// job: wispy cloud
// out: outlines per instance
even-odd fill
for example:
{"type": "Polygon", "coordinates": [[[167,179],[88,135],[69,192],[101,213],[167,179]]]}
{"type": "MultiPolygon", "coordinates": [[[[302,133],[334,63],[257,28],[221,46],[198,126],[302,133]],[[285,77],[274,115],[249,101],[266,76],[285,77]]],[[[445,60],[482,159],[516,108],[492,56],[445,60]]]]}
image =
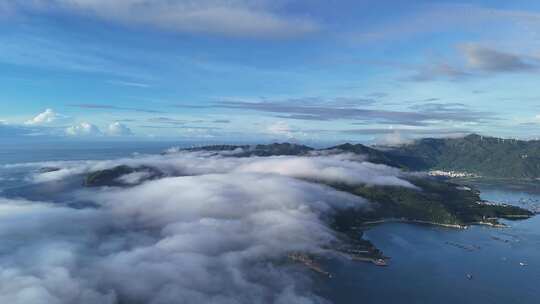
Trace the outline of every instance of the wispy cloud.
{"type": "Polygon", "coordinates": [[[425,81],[442,80],[458,81],[466,79],[474,75],[459,67],[457,67],[447,63],[429,63],[429,64],[416,67],[412,68],[416,70],[413,75],[406,77],[405,80],[416,81],[421,82],[425,81]]]}
{"type": "Polygon", "coordinates": [[[465,45],[462,49],[467,61],[468,67],[478,70],[488,72],[512,72],[533,71],[538,69],[539,65],[527,61],[524,57],[487,48],[477,45],[465,45]]]}
{"type": "Polygon", "coordinates": [[[98,74],[105,74],[109,77],[124,77],[130,79],[143,79],[147,78],[142,71],[135,66],[126,64],[125,53],[110,49],[100,48],[84,41],[78,41],[75,43],[54,37],[47,33],[40,33],[40,30],[31,24],[28,29],[24,30],[19,29],[16,35],[4,35],[0,37],[0,42],[3,46],[0,49],[0,62],[18,66],[23,66],[44,69],[51,69],[81,73],[98,74]]]}
{"type": "Polygon", "coordinates": [[[181,0],[161,0],[151,1],[129,0],[118,1],[86,0],[27,1],[16,0],[12,8],[17,7],[44,12],[70,12],[81,15],[91,15],[111,21],[129,25],[148,26],[173,31],[193,33],[205,33],[238,37],[263,38],[290,38],[319,31],[320,25],[309,17],[286,14],[281,14],[278,9],[279,2],[239,0],[231,1],[201,0],[197,1],[181,0]]]}
{"type": "Polygon", "coordinates": [[[460,81],[470,79],[476,77],[483,77],[506,73],[535,72],[540,69],[540,60],[534,57],[519,55],[490,48],[476,44],[466,44],[458,47],[457,56],[464,64],[441,62],[435,62],[408,68],[415,70],[414,74],[405,79],[415,81],[428,81],[441,80],[460,81]]]}
{"type": "Polygon", "coordinates": [[[129,87],[142,88],[147,88],[151,87],[151,85],[146,83],[129,81],[117,80],[111,80],[107,82],[114,85],[116,85],[129,87]]]}
{"type": "Polygon", "coordinates": [[[419,107],[412,111],[397,111],[355,107],[346,107],[315,105],[311,106],[302,104],[298,105],[281,101],[275,102],[268,101],[264,102],[226,101],[216,104],[216,107],[247,110],[280,114],[279,117],[291,119],[328,121],[333,120],[351,120],[389,124],[393,124],[410,125],[414,126],[427,124],[431,121],[459,121],[463,122],[491,120],[494,116],[493,113],[476,111],[463,107],[456,108],[454,104],[446,105],[440,104],[439,107],[419,107]]]}
{"type": "Polygon", "coordinates": [[[498,9],[475,4],[449,3],[439,4],[432,4],[416,6],[412,13],[407,13],[397,19],[392,18],[392,22],[385,23],[371,27],[366,28],[365,30],[346,33],[344,37],[349,40],[358,43],[395,42],[427,34],[461,31],[472,33],[485,33],[486,27],[497,28],[502,25],[513,26],[517,25],[521,27],[537,27],[540,23],[540,13],[526,10],[498,9]]]}
{"type": "Polygon", "coordinates": [[[80,108],[93,109],[100,109],[117,110],[132,111],[136,112],[153,113],[163,113],[162,111],[146,109],[141,108],[121,107],[109,104],[100,104],[86,103],[83,103],[79,104],[69,104],[68,106],[80,108]]]}
{"type": "Polygon", "coordinates": [[[151,117],[153,118],[148,118],[147,121],[153,123],[165,124],[174,125],[184,125],[190,121],[186,120],[167,117],[151,117]]]}

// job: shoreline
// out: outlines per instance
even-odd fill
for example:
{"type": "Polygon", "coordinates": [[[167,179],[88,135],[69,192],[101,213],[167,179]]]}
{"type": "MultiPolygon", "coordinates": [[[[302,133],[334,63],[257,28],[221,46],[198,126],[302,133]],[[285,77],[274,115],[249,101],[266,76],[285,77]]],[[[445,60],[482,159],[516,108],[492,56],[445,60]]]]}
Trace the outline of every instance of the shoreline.
{"type": "Polygon", "coordinates": [[[361,225],[364,226],[368,226],[386,223],[405,223],[420,224],[438,226],[448,228],[463,229],[467,229],[468,227],[467,225],[451,224],[447,224],[427,221],[417,220],[400,219],[396,219],[392,218],[393,219],[384,219],[365,222],[361,225]]]}
{"type": "Polygon", "coordinates": [[[501,223],[481,222],[473,222],[469,224],[462,225],[458,224],[449,224],[418,220],[398,219],[380,219],[382,220],[377,220],[365,222],[360,226],[370,226],[379,224],[390,223],[404,223],[417,224],[437,226],[446,228],[461,229],[468,229],[472,225],[481,225],[488,226],[496,228],[508,228],[509,226],[501,223]]]}

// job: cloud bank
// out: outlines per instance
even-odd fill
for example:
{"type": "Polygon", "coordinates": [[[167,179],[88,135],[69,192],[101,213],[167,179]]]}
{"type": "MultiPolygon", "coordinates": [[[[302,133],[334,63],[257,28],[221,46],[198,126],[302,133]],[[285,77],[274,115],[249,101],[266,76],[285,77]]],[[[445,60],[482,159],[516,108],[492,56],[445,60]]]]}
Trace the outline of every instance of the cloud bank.
{"type": "Polygon", "coordinates": [[[290,252],[304,252],[322,256],[333,256],[331,249],[340,239],[326,223],[327,216],[342,208],[367,208],[365,199],[311,181],[410,186],[396,169],[364,162],[361,157],[349,154],[319,155],[308,157],[229,157],[240,151],[222,153],[208,152],[188,152],[171,150],[168,154],[101,161],[75,161],[4,165],[0,169],[27,169],[34,182],[49,183],[72,180],[76,175],[120,165],[155,167],[170,176],[136,185],[144,176],[127,175],[122,177],[130,187],[111,187],[64,190],[72,193],[72,200],[84,203],[76,209],[63,202],[54,203],[0,198],[0,236],[4,240],[0,246],[0,302],[17,304],[120,303],[327,303],[313,292],[309,271],[297,264],[283,263],[290,252]],[[44,166],[55,167],[55,171],[31,173],[44,166]]]}
{"type": "Polygon", "coordinates": [[[354,185],[360,184],[379,185],[391,185],[409,187],[414,187],[410,183],[400,177],[404,174],[398,169],[363,161],[361,156],[349,154],[305,156],[241,157],[227,157],[244,151],[208,152],[191,152],[171,150],[171,153],[164,155],[151,155],[113,160],[99,161],[80,161],[58,162],[35,163],[12,165],[18,167],[24,166],[37,168],[42,167],[54,167],[60,170],[49,172],[36,172],[30,178],[36,182],[60,181],[78,175],[85,174],[95,171],[113,168],[120,165],[124,165],[132,167],[151,167],[159,170],[169,176],[187,176],[209,174],[251,173],[274,174],[289,177],[326,182],[336,182],[354,185]]]}

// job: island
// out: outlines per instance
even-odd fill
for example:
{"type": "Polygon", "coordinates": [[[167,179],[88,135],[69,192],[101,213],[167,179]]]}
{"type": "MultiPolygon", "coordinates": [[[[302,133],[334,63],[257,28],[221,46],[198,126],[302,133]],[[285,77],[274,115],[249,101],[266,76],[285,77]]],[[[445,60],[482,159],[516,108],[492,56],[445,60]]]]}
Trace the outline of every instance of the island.
{"type": "MultiPolygon", "coordinates": [[[[327,219],[329,225],[338,235],[339,241],[328,249],[351,260],[369,262],[379,266],[387,266],[388,258],[370,242],[363,238],[364,231],[371,225],[392,221],[408,222],[427,225],[436,225],[451,228],[465,229],[471,225],[487,225],[493,227],[505,227],[499,219],[514,220],[530,218],[535,212],[519,207],[482,200],[479,191],[472,185],[456,182],[444,175],[426,174],[404,174],[404,178],[415,187],[383,186],[362,184],[352,185],[313,180],[308,181],[322,184],[364,198],[373,204],[369,210],[353,208],[337,211],[327,219]]],[[[222,153],[226,157],[262,157],[290,155],[310,157],[322,153],[352,153],[364,156],[367,161],[399,168],[406,172],[438,168],[462,170],[470,168],[461,166],[476,157],[485,157],[483,153],[479,152],[471,156],[464,156],[465,160],[454,159],[451,166],[448,160],[450,155],[484,140],[487,142],[473,151],[484,151],[486,145],[501,144],[498,140],[471,135],[462,139],[424,140],[411,146],[388,149],[379,149],[359,144],[345,144],[323,149],[316,149],[303,145],[287,143],[277,143],[266,145],[219,145],[188,148],[183,151],[198,151],[222,153]],[[443,145],[455,147],[447,151],[441,151],[443,145]],[[439,161],[428,163],[422,159],[432,158],[439,161]],[[430,146],[430,151],[424,146],[430,146]]],[[[112,186],[128,187],[149,180],[166,176],[162,171],[151,167],[133,167],[122,165],[113,168],[91,172],[86,176],[84,185],[89,187],[112,186]],[[124,183],[121,177],[135,173],[145,173],[137,183],[124,183]]],[[[330,276],[316,261],[317,257],[312,257],[303,253],[294,252],[289,254],[289,260],[302,264],[319,273],[330,276]]],[[[499,170],[487,169],[492,161],[484,161],[482,166],[471,166],[471,171],[486,174],[486,172],[504,172],[499,170]]],[[[524,171],[526,172],[503,171],[518,176],[528,176],[537,169],[524,171]]],[[[531,154],[527,158],[534,161],[537,157],[531,154]]],[[[521,142],[510,144],[522,146],[521,142]]]]}

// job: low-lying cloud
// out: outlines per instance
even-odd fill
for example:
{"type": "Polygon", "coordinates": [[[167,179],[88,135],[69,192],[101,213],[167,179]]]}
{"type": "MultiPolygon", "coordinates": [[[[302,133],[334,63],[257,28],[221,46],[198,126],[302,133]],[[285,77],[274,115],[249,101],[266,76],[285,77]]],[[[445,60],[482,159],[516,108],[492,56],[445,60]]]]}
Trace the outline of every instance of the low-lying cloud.
{"type": "Polygon", "coordinates": [[[224,153],[172,151],[166,154],[102,161],[51,162],[3,166],[2,169],[26,169],[30,172],[45,166],[60,170],[30,174],[32,182],[54,182],[72,179],[77,175],[121,165],[153,167],[170,176],[136,185],[145,177],[132,173],[122,177],[130,187],[114,187],[71,189],[73,200],[88,203],[88,207],[71,208],[64,202],[53,203],[0,198],[0,292],[0,302],[20,304],[115,303],[326,303],[313,291],[310,273],[298,265],[282,263],[290,252],[302,252],[323,256],[332,256],[335,244],[341,240],[328,226],[327,217],[336,211],[345,208],[365,208],[369,205],[363,198],[339,191],[323,184],[332,183],[393,185],[410,187],[398,169],[364,162],[361,157],[349,154],[269,157],[231,157],[236,151],[224,153]]]}
{"type": "Polygon", "coordinates": [[[47,303],[177,303],[321,303],[324,301],[310,291],[308,275],[291,266],[277,266],[272,261],[284,259],[289,252],[296,251],[325,254],[327,247],[337,239],[320,217],[336,208],[365,205],[362,199],[322,186],[294,179],[272,175],[237,173],[167,178],[126,189],[110,189],[86,195],[101,206],[96,209],[75,209],[44,203],[0,199],[0,228],[3,238],[0,260],[0,302],[28,304],[47,303]]]}
{"type": "Polygon", "coordinates": [[[58,181],[69,177],[99,170],[110,169],[120,165],[135,167],[143,166],[156,168],[168,176],[178,176],[210,174],[247,173],[258,173],[273,174],[309,180],[316,180],[324,182],[335,182],[353,185],[361,184],[380,185],[391,185],[413,187],[409,182],[401,178],[403,173],[398,169],[382,165],[378,165],[363,161],[356,155],[349,154],[306,156],[240,157],[226,157],[232,154],[244,151],[211,152],[187,152],[183,151],[161,155],[152,155],[114,160],[94,161],[51,162],[17,165],[14,166],[47,167],[58,167],[59,170],[48,172],[37,172],[30,178],[36,182],[58,181]]]}

